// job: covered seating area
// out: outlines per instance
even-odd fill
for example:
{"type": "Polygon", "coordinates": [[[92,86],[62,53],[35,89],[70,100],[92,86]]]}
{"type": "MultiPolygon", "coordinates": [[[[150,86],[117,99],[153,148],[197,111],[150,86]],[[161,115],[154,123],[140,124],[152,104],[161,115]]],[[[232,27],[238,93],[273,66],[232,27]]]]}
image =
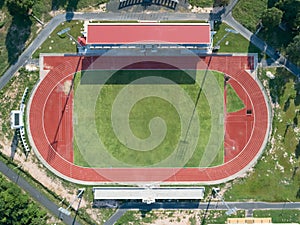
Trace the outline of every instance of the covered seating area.
{"type": "Polygon", "coordinates": [[[119,6],[119,10],[120,9],[131,6],[136,5],[142,5],[146,7],[152,5],[152,4],[157,5],[163,6],[171,9],[175,9],[177,5],[180,2],[177,0],[120,0],[119,6]]]}

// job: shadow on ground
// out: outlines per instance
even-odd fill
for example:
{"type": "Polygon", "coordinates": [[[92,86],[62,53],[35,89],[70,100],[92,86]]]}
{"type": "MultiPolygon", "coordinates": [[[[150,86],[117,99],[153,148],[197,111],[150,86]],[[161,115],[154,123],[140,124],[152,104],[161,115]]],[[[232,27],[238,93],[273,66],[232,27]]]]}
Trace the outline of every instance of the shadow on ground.
{"type": "Polygon", "coordinates": [[[105,76],[98,76],[102,73],[107,73],[107,71],[95,70],[88,70],[82,71],[81,84],[84,85],[107,84],[122,85],[126,85],[131,83],[135,81],[135,84],[169,84],[173,85],[174,83],[179,84],[194,84],[196,79],[196,62],[194,70],[189,70],[188,73],[176,67],[164,63],[149,61],[144,61],[132,64],[112,74],[108,80],[105,76]],[[146,70],[142,65],[147,65],[148,67],[146,70]],[[165,80],[160,79],[165,77],[165,80]],[[168,73],[165,71],[168,70],[168,73]],[[142,79],[147,78],[149,79],[142,79]]]}
{"type": "Polygon", "coordinates": [[[79,0],[52,0],[51,10],[52,8],[52,10],[56,10],[60,8],[65,8],[67,12],[73,11],[72,12],[77,10],[79,0]]]}
{"type": "Polygon", "coordinates": [[[17,60],[20,54],[25,48],[25,46],[26,42],[30,36],[32,22],[29,16],[19,15],[14,15],[10,26],[8,29],[7,35],[5,41],[6,48],[8,53],[8,60],[9,64],[14,64],[17,60]]]}
{"type": "Polygon", "coordinates": [[[161,12],[187,12],[191,11],[187,8],[189,7],[188,1],[182,0],[184,1],[179,1],[179,3],[175,3],[170,0],[128,0],[122,3],[121,4],[119,0],[112,0],[107,3],[106,8],[108,12],[126,12],[126,13],[130,12],[134,13],[135,12],[142,12],[149,11],[156,12],[154,11],[161,12]]]}
{"type": "Polygon", "coordinates": [[[295,151],[295,155],[298,160],[300,156],[300,140],[296,147],[295,151]]]}
{"type": "Polygon", "coordinates": [[[144,9],[148,9],[146,8],[152,5],[162,6],[170,9],[175,10],[176,8],[178,3],[172,0],[127,0],[125,1],[119,2],[119,6],[118,9],[121,9],[135,5],[140,5],[144,7],[144,9]]]}
{"type": "Polygon", "coordinates": [[[16,152],[17,150],[18,145],[19,141],[19,137],[18,136],[19,134],[17,128],[14,133],[13,139],[11,145],[11,155],[10,157],[13,161],[16,152]]]}

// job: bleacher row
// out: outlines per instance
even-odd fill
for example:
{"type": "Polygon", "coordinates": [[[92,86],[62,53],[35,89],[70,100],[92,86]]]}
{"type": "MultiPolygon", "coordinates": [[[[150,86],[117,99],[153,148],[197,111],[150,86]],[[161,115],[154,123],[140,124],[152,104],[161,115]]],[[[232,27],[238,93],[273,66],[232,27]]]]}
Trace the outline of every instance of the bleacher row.
{"type": "MultiPolygon", "coordinates": [[[[19,130],[19,134],[21,138],[21,140],[22,146],[26,153],[28,153],[30,150],[29,145],[27,143],[25,135],[25,128],[23,127],[22,126],[19,130]]],[[[22,113],[22,115],[24,115],[25,107],[25,100],[28,93],[28,88],[27,86],[24,92],[22,97],[20,106],[20,110],[22,113]]]]}
{"type": "Polygon", "coordinates": [[[25,151],[25,152],[29,152],[30,150],[29,145],[27,143],[25,136],[25,131],[24,127],[23,127],[19,129],[19,133],[21,140],[22,146],[25,151]]]}
{"type": "Polygon", "coordinates": [[[255,114],[253,133],[249,141],[243,151],[236,157],[230,161],[220,166],[205,168],[184,168],[180,169],[166,168],[156,168],[150,169],[146,168],[136,169],[109,168],[105,169],[96,169],[77,166],[71,163],[58,154],[49,142],[44,130],[43,111],[45,103],[49,94],[58,83],[62,79],[75,71],[79,58],[77,57],[69,57],[67,62],[62,58],[56,60],[62,60],[62,64],[53,68],[40,84],[37,89],[33,98],[30,110],[30,130],[34,141],[34,145],[45,162],[49,165],[63,177],[85,182],[122,181],[130,181],[134,182],[149,179],[153,181],[161,179],[163,173],[168,174],[174,171],[174,175],[165,180],[171,182],[177,181],[195,182],[193,181],[206,182],[213,182],[225,179],[231,179],[242,170],[248,168],[250,163],[252,165],[256,158],[262,150],[264,141],[268,133],[268,114],[266,102],[258,84],[244,69],[248,62],[247,56],[243,57],[213,56],[212,58],[208,57],[202,59],[210,63],[209,68],[223,72],[235,78],[244,87],[253,103],[253,110],[255,114]]]}
{"type": "Polygon", "coordinates": [[[120,0],[119,7],[119,9],[134,5],[138,5],[139,4],[147,6],[147,5],[150,6],[152,4],[164,6],[173,9],[175,9],[177,5],[180,2],[177,0],[120,0]]]}

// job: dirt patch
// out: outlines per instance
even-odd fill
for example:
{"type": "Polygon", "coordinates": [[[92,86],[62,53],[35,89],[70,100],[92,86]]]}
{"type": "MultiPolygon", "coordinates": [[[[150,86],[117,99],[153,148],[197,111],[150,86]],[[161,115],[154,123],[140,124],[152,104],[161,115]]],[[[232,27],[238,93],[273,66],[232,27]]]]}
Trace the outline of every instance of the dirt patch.
{"type": "Polygon", "coordinates": [[[25,67],[26,70],[29,71],[34,71],[38,70],[38,67],[32,64],[27,64],[25,67]]]}
{"type": "Polygon", "coordinates": [[[100,4],[96,6],[91,6],[82,10],[82,11],[89,12],[106,12],[106,7],[107,3],[102,3],[104,4],[100,4]]]}
{"type": "Polygon", "coordinates": [[[213,8],[211,7],[205,7],[205,8],[193,6],[190,5],[189,8],[191,11],[191,12],[196,13],[208,13],[212,12],[213,8]]]}
{"type": "Polygon", "coordinates": [[[188,225],[192,224],[191,220],[193,220],[197,223],[195,224],[199,224],[201,223],[200,218],[200,210],[193,210],[189,211],[183,210],[177,211],[173,210],[175,211],[167,211],[169,212],[163,211],[159,211],[156,213],[155,213],[158,218],[156,219],[151,223],[147,223],[147,224],[154,225],[170,225],[168,224],[177,225],[188,225]]]}

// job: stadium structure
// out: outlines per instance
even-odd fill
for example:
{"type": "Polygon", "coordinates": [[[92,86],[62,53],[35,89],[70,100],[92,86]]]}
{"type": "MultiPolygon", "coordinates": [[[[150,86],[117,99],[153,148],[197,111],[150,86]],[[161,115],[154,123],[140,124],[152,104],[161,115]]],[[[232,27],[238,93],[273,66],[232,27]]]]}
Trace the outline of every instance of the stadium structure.
{"type": "MultiPolygon", "coordinates": [[[[43,164],[55,174],[71,182],[89,185],[98,185],[110,183],[142,184],[217,184],[231,180],[242,175],[256,163],[266,145],[271,127],[271,118],[267,98],[262,86],[256,77],[256,54],[211,54],[213,43],[210,25],[201,23],[120,23],[105,23],[85,22],[83,35],[78,38],[78,54],[61,55],[45,54],[40,55],[40,80],[32,94],[27,109],[27,127],[30,143],[36,154],[43,164]],[[244,108],[235,113],[226,113],[226,94],[224,94],[224,112],[215,119],[222,122],[219,129],[223,129],[224,160],[222,165],[198,167],[147,167],[89,167],[74,164],[74,149],[73,142],[77,123],[80,123],[74,110],[74,76],[82,71],[133,69],[149,69],[168,69],[216,71],[224,74],[224,84],[230,84],[244,104],[244,108]]],[[[202,193],[203,189],[193,189],[191,193],[202,193]]],[[[94,188],[108,196],[107,190],[94,188]]],[[[132,194],[141,190],[131,189],[132,194]]],[[[151,203],[155,198],[152,191],[151,203]]],[[[120,196],[120,190],[116,190],[116,194],[120,196]]],[[[157,189],[158,194],[165,191],[157,189]]],[[[147,202],[147,196],[141,198],[147,202]]],[[[175,191],[182,195],[182,190],[175,191]]],[[[95,192],[95,196],[102,195],[95,192]]]]}
{"type": "Polygon", "coordinates": [[[134,48],[138,47],[144,50],[147,48],[154,51],[158,48],[183,48],[196,49],[203,52],[211,52],[212,46],[212,36],[210,30],[211,29],[210,24],[206,23],[159,23],[149,22],[129,23],[99,23],[86,21],[84,24],[83,36],[78,38],[78,42],[84,47],[78,49],[82,53],[89,52],[92,50],[112,48],[134,48]]]}

